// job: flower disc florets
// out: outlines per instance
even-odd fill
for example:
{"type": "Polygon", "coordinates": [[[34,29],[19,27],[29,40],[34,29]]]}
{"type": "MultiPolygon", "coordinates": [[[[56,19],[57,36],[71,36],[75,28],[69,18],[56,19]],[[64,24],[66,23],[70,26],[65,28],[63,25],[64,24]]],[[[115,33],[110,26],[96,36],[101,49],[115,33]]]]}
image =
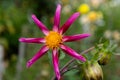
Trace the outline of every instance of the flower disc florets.
{"type": "Polygon", "coordinates": [[[59,46],[62,42],[62,34],[61,36],[58,32],[50,31],[48,35],[45,37],[46,43],[47,46],[52,49],[55,48],[59,47],[59,46]]]}

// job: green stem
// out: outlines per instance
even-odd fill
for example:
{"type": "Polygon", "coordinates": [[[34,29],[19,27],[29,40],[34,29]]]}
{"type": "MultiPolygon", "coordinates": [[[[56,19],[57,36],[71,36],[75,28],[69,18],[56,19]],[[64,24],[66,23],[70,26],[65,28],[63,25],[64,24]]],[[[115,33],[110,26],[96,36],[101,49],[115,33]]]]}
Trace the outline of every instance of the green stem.
{"type": "MultiPolygon", "coordinates": [[[[75,59],[72,59],[68,61],[60,70],[61,75],[62,75],[67,72],[73,69],[77,69],[75,68],[74,67],[74,66],[70,68],[67,67],[75,61],[75,59]]],[[[94,49],[95,49],[95,46],[91,47],[88,49],[82,52],[81,51],[81,55],[89,52],[94,49]]],[[[52,80],[56,80],[56,78],[57,77],[53,76],[52,80]]],[[[103,45],[101,44],[98,45],[99,47],[103,45]]]]}

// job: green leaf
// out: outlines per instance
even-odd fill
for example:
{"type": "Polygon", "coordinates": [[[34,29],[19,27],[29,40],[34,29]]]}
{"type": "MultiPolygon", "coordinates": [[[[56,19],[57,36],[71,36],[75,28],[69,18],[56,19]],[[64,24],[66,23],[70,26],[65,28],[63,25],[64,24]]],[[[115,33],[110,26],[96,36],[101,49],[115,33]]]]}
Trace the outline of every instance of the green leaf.
{"type": "Polygon", "coordinates": [[[52,66],[52,52],[50,51],[46,52],[48,53],[49,62],[52,66]]]}
{"type": "Polygon", "coordinates": [[[118,44],[113,41],[110,41],[109,49],[112,53],[118,46],[118,44]]]}
{"type": "Polygon", "coordinates": [[[106,48],[109,46],[110,42],[109,40],[106,40],[104,43],[103,47],[106,48]]]}
{"type": "Polygon", "coordinates": [[[65,58],[65,53],[61,50],[59,51],[60,53],[59,59],[61,60],[65,58]]]}
{"type": "Polygon", "coordinates": [[[98,52],[96,52],[96,53],[93,57],[91,61],[98,61],[100,57],[98,52]]]}

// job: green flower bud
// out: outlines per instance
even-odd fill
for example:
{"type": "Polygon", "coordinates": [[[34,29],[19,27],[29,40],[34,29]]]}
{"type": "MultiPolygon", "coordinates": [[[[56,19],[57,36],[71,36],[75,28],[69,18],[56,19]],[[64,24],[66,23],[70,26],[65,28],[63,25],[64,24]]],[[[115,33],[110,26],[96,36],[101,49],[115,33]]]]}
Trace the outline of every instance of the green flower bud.
{"type": "Polygon", "coordinates": [[[89,62],[84,63],[82,67],[83,71],[83,80],[103,80],[103,74],[101,66],[97,63],[99,62],[93,62],[87,61],[89,62]]]}
{"type": "Polygon", "coordinates": [[[102,65],[106,65],[109,61],[111,57],[111,53],[107,52],[100,52],[99,55],[100,55],[100,59],[98,61],[99,64],[102,65]]]}

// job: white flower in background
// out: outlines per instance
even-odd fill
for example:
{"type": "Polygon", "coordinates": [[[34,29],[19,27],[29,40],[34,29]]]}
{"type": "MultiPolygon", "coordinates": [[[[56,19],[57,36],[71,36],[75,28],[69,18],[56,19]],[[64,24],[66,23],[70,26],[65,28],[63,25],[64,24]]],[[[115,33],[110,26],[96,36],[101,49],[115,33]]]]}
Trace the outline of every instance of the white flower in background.
{"type": "Polygon", "coordinates": [[[99,26],[104,26],[105,24],[104,20],[102,19],[100,19],[96,21],[96,24],[99,26]]]}
{"type": "Polygon", "coordinates": [[[79,20],[81,24],[85,25],[83,24],[89,24],[90,22],[87,16],[88,15],[82,15],[79,20]]]}
{"type": "Polygon", "coordinates": [[[104,34],[104,37],[108,39],[111,39],[112,37],[112,31],[110,30],[106,30],[104,34]]]}
{"type": "Polygon", "coordinates": [[[120,34],[116,29],[114,32],[113,30],[113,35],[112,35],[114,40],[119,41],[120,41],[120,34]]]}
{"type": "Polygon", "coordinates": [[[90,0],[92,6],[96,8],[100,6],[103,2],[105,0],[90,0]]]}
{"type": "Polygon", "coordinates": [[[87,16],[89,20],[89,22],[94,23],[98,26],[104,26],[104,24],[105,24],[103,19],[103,15],[101,11],[90,11],[87,15],[87,16]]]}
{"type": "Polygon", "coordinates": [[[109,2],[109,3],[111,7],[115,7],[120,5],[120,0],[113,0],[109,2]]]}
{"type": "Polygon", "coordinates": [[[87,14],[85,14],[81,16],[80,21],[81,24],[90,24],[94,23],[98,26],[103,26],[104,24],[103,16],[102,12],[98,11],[91,11],[87,14]]]}
{"type": "Polygon", "coordinates": [[[62,13],[65,14],[69,14],[70,13],[72,9],[70,5],[65,5],[63,8],[63,9],[62,13]]]}

